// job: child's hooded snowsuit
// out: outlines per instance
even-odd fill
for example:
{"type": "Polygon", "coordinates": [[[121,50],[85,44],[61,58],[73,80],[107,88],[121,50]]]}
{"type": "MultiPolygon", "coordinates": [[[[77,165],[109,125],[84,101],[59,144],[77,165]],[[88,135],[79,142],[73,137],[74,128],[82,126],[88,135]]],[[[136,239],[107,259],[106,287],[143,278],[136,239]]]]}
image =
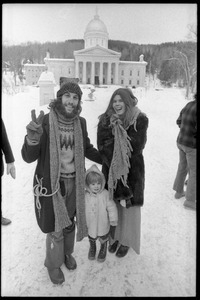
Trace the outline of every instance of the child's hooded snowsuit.
{"type": "Polygon", "coordinates": [[[92,165],[86,172],[86,177],[89,172],[93,171],[99,174],[102,178],[102,183],[101,190],[98,194],[93,194],[89,189],[88,185],[86,183],[85,204],[86,218],[86,222],[88,229],[88,235],[93,238],[99,237],[103,236],[109,232],[110,226],[110,222],[112,222],[112,225],[117,225],[118,218],[118,214],[117,209],[115,202],[111,199],[109,199],[109,192],[105,188],[105,179],[103,173],[98,169],[96,165],[92,165]]]}

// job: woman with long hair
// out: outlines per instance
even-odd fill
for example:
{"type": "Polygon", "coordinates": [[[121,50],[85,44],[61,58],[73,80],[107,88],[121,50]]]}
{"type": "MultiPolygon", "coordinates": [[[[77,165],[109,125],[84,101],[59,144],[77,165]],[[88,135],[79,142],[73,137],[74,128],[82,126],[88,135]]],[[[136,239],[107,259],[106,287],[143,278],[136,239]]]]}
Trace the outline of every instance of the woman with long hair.
{"type": "Polygon", "coordinates": [[[99,118],[97,134],[97,145],[103,161],[102,170],[106,180],[106,186],[112,199],[116,202],[118,210],[118,224],[115,231],[114,238],[110,241],[109,250],[112,253],[116,252],[116,257],[122,257],[126,255],[130,247],[134,249],[138,255],[140,251],[141,213],[141,206],[143,206],[144,200],[145,174],[145,170],[143,152],[147,139],[148,118],[137,106],[138,101],[129,88],[119,88],[112,95],[106,111],[99,118]]]}

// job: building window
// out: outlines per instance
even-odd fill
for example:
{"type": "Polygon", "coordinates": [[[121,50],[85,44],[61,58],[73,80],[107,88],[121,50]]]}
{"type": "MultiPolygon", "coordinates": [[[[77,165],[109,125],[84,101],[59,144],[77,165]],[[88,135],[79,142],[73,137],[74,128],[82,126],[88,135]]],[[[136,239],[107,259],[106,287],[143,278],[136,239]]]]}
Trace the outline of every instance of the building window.
{"type": "Polygon", "coordinates": [[[140,75],[140,71],[138,71],[138,77],[140,75]]]}
{"type": "Polygon", "coordinates": [[[121,82],[122,86],[124,82],[122,78],[121,82]]]}
{"type": "Polygon", "coordinates": [[[131,85],[131,80],[129,80],[129,85],[131,85]]]}
{"type": "Polygon", "coordinates": [[[140,83],[138,79],[137,81],[137,85],[139,86],[139,82],[140,83]]]}
{"type": "Polygon", "coordinates": [[[122,77],[124,74],[124,70],[122,70],[121,73],[122,77]]]}
{"type": "Polygon", "coordinates": [[[130,76],[132,76],[132,70],[130,70],[130,76]]]}
{"type": "Polygon", "coordinates": [[[69,67],[68,72],[70,75],[71,73],[71,69],[69,67]]]}

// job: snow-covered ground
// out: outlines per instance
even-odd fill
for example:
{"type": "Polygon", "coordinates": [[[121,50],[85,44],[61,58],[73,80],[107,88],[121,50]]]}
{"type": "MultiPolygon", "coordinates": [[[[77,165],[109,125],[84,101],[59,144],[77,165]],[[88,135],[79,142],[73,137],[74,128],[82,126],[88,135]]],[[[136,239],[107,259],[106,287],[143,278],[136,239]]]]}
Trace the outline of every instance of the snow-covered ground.
{"type": "MultiPolygon", "coordinates": [[[[21,155],[21,149],[26,132],[25,128],[31,118],[31,109],[35,108],[38,114],[41,109],[48,113],[47,105],[39,106],[39,87],[23,87],[23,91],[16,94],[2,93],[2,115],[14,154],[17,176],[15,180],[5,174],[2,179],[2,207],[3,215],[13,221],[10,226],[1,226],[1,296],[133,296],[196,296],[196,212],[183,207],[184,197],[176,201],[172,188],[178,165],[178,150],[176,146],[176,139],[178,132],[176,121],[180,111],[187,101],[184,97],[184,90],[173,88],[156,90],[152,87],[146,90],[138,89],[134,91],[139,100],[138,107],[149,117],[149,126],[147,134],[147,142],[144,152],[146,175],[145,198],[144,205],[141,210],[142,214],[141,251],[139,256],[131,248],[125,258],[119,258],[108,252],[106,261],[102,264],[96,261],[89,261],[87,257],[89,246],[87,238],[75,244],[74,256],[77,261],[78,268],[72,272],[68,271],[63,264],[62,269],[65,276],[65,282],[60,287],[51,283],[44,265],[45,251],[45,235],[40,230],[36,222],[34,209],[32,188],[33,176],[36,163],[28,164],[23,161],[21,155]]],[[[90,100],[88,87],[81,85],[83,92],[83,107],[82,114],[87,120],[88,132],[92,143],[96,146],[96,136],[98,117],[106,108],[112,93],[118,86],[109,86],[102,88],[95,88],[94,101],[85,101],[90,100]]],[[[86,168],[90,167],[93,162],[86,160],[86,168]]]]}

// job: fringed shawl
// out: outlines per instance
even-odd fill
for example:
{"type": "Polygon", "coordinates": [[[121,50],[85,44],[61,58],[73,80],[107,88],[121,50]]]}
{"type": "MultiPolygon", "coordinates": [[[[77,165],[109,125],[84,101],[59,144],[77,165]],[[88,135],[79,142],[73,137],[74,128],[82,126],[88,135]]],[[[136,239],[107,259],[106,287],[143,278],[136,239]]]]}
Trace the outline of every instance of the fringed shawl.
{"type": "MultiPolygon", "coordinates": [[[[87,235],[87,231],[85,215],[85,204],[84,200],[85,190],[85,185],[84,181],[85,175],[84,156],[83,141],[82,131],[79,117],[77,115],[74,119],[74,130],[75,156],[76,186],[76,209],[77,231],[77,241],[81,240],[87,235]]],[[[52,108],[49,113],[50,137],[50,168],[51,184],[52,192],[56,190],[57,186],[59,185],[61,161],[60,156],[60,141],[57,116],[54,110],[52,108]]],[[[53,194],[53,203],[55,218],[55,231],[57,232],[70,225],[71,221],[68,214],[64,199],[61,194],[60,188],[57,193],[53,194]]]]}
{"type": "MultiPolygon", "coordinates": [[[[117,114],[113,114],[110,119],[110,125],[112,128],[112,132],[114,136],[114,146],[113,155],[111,163],[109,170],[108,183],[108,187],[110,195],[110,196],[113,200],[113,192],[117,185],[117,181],[120,180],[122,181],[123,185],[128,187],[127,184],[127,180],[130,166],[130,162],[129,159],[131,155],[131,151],[133,150],[130,142],[130,138],[127,133],[128,128],[124,129],[122,122],[117,114]]],[[[133,113],[133,117],[128,127],[129,128],[132,124],[137,132],[136,128],[136,124],[138,115],[139,115],[140,111],[137,107],[134,107],[133,113]]]]}

